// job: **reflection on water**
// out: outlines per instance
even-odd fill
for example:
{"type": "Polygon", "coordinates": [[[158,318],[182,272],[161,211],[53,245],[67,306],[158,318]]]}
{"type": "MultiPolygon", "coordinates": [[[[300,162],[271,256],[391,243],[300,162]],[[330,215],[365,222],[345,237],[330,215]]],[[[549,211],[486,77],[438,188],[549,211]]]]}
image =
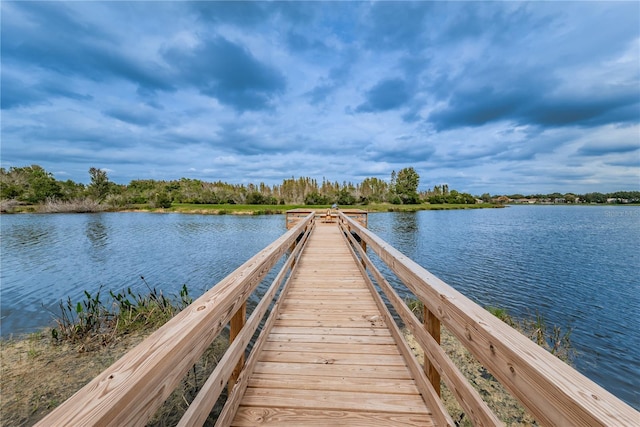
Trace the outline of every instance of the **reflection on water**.
{"type": "Polygon", "coordinates": [[[89,251],[89,255],[94,261],[105,260],[107,252],[105,250],[108,244],[108,228],[105,222],[105,214],[93,214],[95,215],[90,215],[86,223],[85,230],[85,234],[90,244],[89,251]]]}
{"type": "Polygon", "coordinates": [[[409,212],[395,213],[391,218],[391,230],[398,240],[402,241],[403,246],[409,251],[404,254],[412,258],[414,257],[415,251],[419,247],[418,243],[419,239],[424,237],[419,231],[418,221],[419,223],[420,216],[409,212]]]}
{"type": "Polygon", "coordinates": [[[49,324],[60,300],[70,297],[74,300],[81,300],[84,290],[93,292],[100,286],[117,291],[131,287],[134,291],[145,286],[139,279],[143,275],[151,286],[160,289],[166,294],[177,294],[184,283],[192,296],[197,297],[283,233],[285,229],[283,216],[248,217],[230,216],[167,215],[136,213],[103,213],[98,214],[50,215],[7,215],[2,217],[1,228],[1,336],[30,331],[49,324]]]}
{"type": "Polygon", "coordinates": [[[85,233],[88,239],[94,247],[98,248],[106,246],[107,240],[107,227],[104,223],[103,219],[104,215],[97,214],[91,216],[86,225],[85,233]]]}

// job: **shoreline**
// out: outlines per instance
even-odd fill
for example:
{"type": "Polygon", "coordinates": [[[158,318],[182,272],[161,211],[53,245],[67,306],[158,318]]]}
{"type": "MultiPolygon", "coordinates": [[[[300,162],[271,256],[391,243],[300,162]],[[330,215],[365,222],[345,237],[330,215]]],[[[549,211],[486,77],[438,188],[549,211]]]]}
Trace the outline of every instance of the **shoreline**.
{"type": "MultiPolygon", "coordinates": [[[[330,209],[332,205],[243,205],[221,204],[174,204],[168,208],[155,208],[145,205],[117,208],[104,206],[100,209],[90,210],[82,210],[64,209],[43,211],[41,205],[20,205],[1,210],[0,214],[21,214],[25,213],[36,214],[77,213],[101,213],[105,212],[116,213],[130,213],[134,212],[153,213],[170,213],[216,215],[264,215],[285,214],[288,210],[297,209],[310,209],[323,210],[330,209]]],[[[459,210],[504,208],[504,205],[490,203],[472,204],[437,204],[397,205],[385,203],[379,204],[343,206],[338,209],[361,209],[370,213],[387,212],[415,212],[425,210],[459,210]]]]}
{"type": "MultiPolygon", "coordinates": [[[[72,214],[87,213],[150,213],[167,214],[172,213],[198,215],[284,215],[288,210],[299,209],[324,210],[331,209],[331,205],[243,205],[221,204],[175,204],[168,208],[156,208],[146,205],[130,206],[117,208],[101,205],[101,209],[89,210],[75,210],[71,209],[49,210],[44,210],[42,205],[20,205],[5,209],[0,209],[0,215],[27,214],[57,214],[68,213],[72,214]]],[[[413,213],[421,211],[463,210],[482,209],[499,209],[517,206],[557,206],[586,207],[615,209],[621,207],[639,207],[638,203],[626,204],[516,204],[511,203],[505,204],[486,203],[474,204],[432,204],[426,203],[414,205],[395,205],[387,203],[379,204],[343,206],[337,209],[360,209],[370,213],[413,213]]]]}

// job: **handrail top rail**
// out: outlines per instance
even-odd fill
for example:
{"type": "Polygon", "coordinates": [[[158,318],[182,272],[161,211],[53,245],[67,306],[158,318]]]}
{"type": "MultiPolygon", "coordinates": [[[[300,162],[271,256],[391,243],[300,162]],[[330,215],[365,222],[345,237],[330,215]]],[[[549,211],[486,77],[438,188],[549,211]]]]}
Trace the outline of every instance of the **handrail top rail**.
{"type": "Polygon", "coordinates": [[[330,209],[335,213],[339,212],[348,213],[359,213],[366,214],[369,212],[361,209],[353,208],[334,208],[329,207],[325,208],[297,208],[291,209],[286,211],[286,213],[309,213],[314,212],[323,213],[330,209]]]}

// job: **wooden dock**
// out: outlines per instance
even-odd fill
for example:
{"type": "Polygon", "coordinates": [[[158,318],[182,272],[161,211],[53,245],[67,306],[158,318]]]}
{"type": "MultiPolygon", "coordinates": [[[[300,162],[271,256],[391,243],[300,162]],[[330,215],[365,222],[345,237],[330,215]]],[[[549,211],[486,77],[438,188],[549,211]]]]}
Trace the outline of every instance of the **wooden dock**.
{"type": "Polygon", "coordinates": [[[215,426],[396,426],[456,426],[440,398],[441,383],[445,383],[473,426],[497,426],[504,425],[439,345],[441,325],[446,327],[489,373],[511,393],[542,426],[639,426],[640,413],[504,323],[389,245],[367,229],[366,211],[297,210],[287,213],[287,232],[234,271],[40,421],[39,426],[144,426],[221,332],[228,327],[231,333],[228,349],[183,415],[179,426],[202,426],[218,401],[224,404],[215,426]],[[424,305],[423,322],[418,320],[395,290],[399,282],[424,305]],[[419,364],[403,337],[397,317],[412,334],[425,355],[424,365],[419,364]],[[262,287],[257,305],[248,311],[247,302],[276,266],[281,267],[269,285],[262,287]],[[377,267],[380,263],[388,267],[387,275],[395,275],[394,287],[377,267]]]}
{"type": "Polygon", "coordinates": [[[433,425],[430,412],[420,394],[410,371],[355,261],[351,256],[347,243],[336,224],[322,224],[317,226],[307,245],[279,313],[248,382],[248,386],[232,426],[278,425],[415,425],[426,426],[433,425]]]}

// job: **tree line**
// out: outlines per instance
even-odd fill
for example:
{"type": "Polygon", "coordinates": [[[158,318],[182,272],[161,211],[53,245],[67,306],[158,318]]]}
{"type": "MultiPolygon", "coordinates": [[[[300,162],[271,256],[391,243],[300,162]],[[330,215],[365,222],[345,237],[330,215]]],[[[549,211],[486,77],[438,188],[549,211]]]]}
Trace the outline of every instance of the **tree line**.
{"type": "Polygon", "coordinates": [[[281,184],[269,185],[262,182],[258,184],[231,184],[221,181],[211,182],[187,178],[169,181],[146,179],[132,180],[127,186],[110,181],[106,171],[93,167],[89,169],[90,183],[86,185],[69,180],[64,181],[55,179],[54,175],[38,165],[20,167],[0,168],[0,199],[32,204],[40,204],[49,201],[60,201],[65,202],[87,199],[117,207],[141,204],[149,204],[155,207],[167,207],[174,203],[204,204],[305,205],[365,205],[371,203],[416,204],[424,202],[476,204],[476,198],[470,194],[449,190],[447,185],[437,185],[423,192],[418,191],[420,176],[412,166],[392,172],[388,181],[374,177],[366,178],[360,183],[329,181],[324,178],[320,181],[307,177],[284,179],[281,184]]]}
{"type": "Polygon", "coordinates": [[[54,175],[38,165],[20,167],[0,168],[0,199],[35,205],[50,202],[71,202],[83,200],[90,200],[96,203],[117,207],[146,204],[156,207],[169,207],[172,203],[205,204],[298,205],[366,205],[370,203],[411,204],[425,203],[438,204],[474,204],[478,202],[499,202],[503,199],[563,199],[568,202],[605,203],[613,199],[640,203],[640,192],[590,193],[582,195],[553,193],[546,195],[539,194],[528,196],[517,194],[506,196],[492,196],[487,193],[477,196],[451,189],[447,184],[437,185],[422,192],[418,191],[420,176],[412,166],[391,173],[388,181],[374,177],[366,178],[360,183],[329,181],[324,178],[320,181],[307,177],[284,179],[281,184],[269,185],[262,182],[258,184],[232,184],[220,181],[210,182],[187,178],[169,181],[146,179],[133,180],[127,185],[114,183],[109,178],[106,171],[93,167],[89,169],[90,183],[86,185],[69,180],[64,181],[55,179],[54,175]]]}

